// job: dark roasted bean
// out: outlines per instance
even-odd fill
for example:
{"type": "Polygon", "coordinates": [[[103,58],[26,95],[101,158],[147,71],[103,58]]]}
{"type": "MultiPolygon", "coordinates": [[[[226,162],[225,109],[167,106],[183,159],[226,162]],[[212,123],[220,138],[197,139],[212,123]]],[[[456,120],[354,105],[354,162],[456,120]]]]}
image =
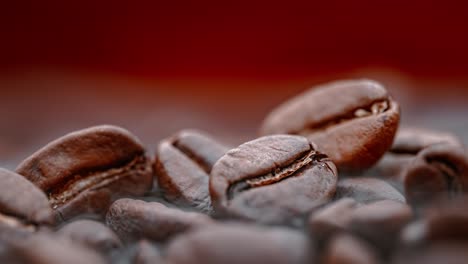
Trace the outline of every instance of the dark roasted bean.
{"type": "Polygon", "coordinates": [[[298,232],[290,230],[277,228],[272,228],[244,225],[220,225],[207,228],[198,229],[184,236],[180,236],[171,242],[167,250],[167,259],[170,264],[201,263],[207,264],[216,263],[231,264],[238,263],[256,263],[285,264],[290,263],[294,264],[305,263],[313,254],[309,248],[309,244],[306,239],[298,232]]]}
{"type": "Polygon", "coordinates": [[[109,126],[98,126],[71,133],[50,143],[35,153],[20,164],[16,171],[31,181],[47,193],[51,205],[62,221],[83,214],[94,214],[102,216],[106,211],[111,202],[121,196],[130,195],[141,195],[152,188],[152,176],[151,163],[145,156],[145,151],[138,139],[125,130],[117,127],[109,126]]]}
{"type": "Polygon", "coordinates": [[[382,180],[374,178],[359,177],[357,178],[353,178],[341,179],[338,183],[336,195],[336,199],[347,197],[352,198],[360,203],[369,203],[374,202],[380,200],[394,200],[400,202],[405,203],[405,197],[389,184],[382,180]]]}
{"type": "Polygon", "coordinates": [[[440,198],[451,198],[463,195],[468,189],[468,163],[466,159],[464,148],[451,144],[446,144],[442,143],[430,146],[421,151],[408,167],[404,177],[405,196],[413,206],[418,207],[426,205],[440,198]]]}
{"type": "Polygon", "coordinates": [[[366,239],[387,253],[394,247],[396,242],[398,242],[400,232],[403,228],[411,219],[413,215],[411,209],[408,205],[398,202],[390,200],[384,200],[361,206],[354,210],[351,217],[350,229],[356,234],[366,239]]]}
{"type": "Polygon", "coordinates": [[[101,252],[109,254],[114,250],[118,249],[122,246],[120,241],[116,234],[106,226],[103,224],[95,221],[87,220],[78,220],[73,222],[69,223],[64,226],[58,231],[58,235],[63,236],[77,243],[80,243],[91,248],[97,249],[101,252]]]}
{"type": "Polygon", "coordinates": [[[106,224],[110,227],[123,239],[129,241],[142,238],[147,238],[158,241],[164,241],[176,235],[201,226],[212,224],[214,221],[204,214],[193,212],[185,212],[177,209],[169,208],[157,202],[147,202],[139,200],[129,199],[120,199],[113,203],[108,212],[106,218],[106,224]]]}
{"type": "Polygon", "coordinates": [[[0,254],[0,263],[17,264],[47,264],[56,263],[79,264],[102,264],[106,263],[105,259],[94,251],[79,244],[74,243],[66,239],[61,239],[51,235],[39,234],[41,235],[32,236],[19,242],[10,243],[7,247],[7,252],[4,254],[0,254]]]}
{"type": "Polygon", "coordinates": [[[366,80],[351,80],[334,82],[314,87],[284,103],[274,110],[270,114],[265,120],[261,128],[261,134],[299,134],[307,137],[313,142],[317,144],[318,150],[328,155],[341,171],[354,171],[368,168],[375,164],[390,147],[399,124],[399,106],[388,94],[384,87],[377,82],[366,80]]]}
{"type": "Polygon", "coordinates": [[[291,222],[296,217],[308,213],[318,206],[331,200],[335,193],[337,178],[336,168],[326,155],[317,152],[306,138],[300,136],[280,135],[273,135],[260,138],[243,144],[238,147],[227,152],[214,166],[210,180],[210,191],[214,207],[218,215],[224,215],[263,222],[274,223],[291,222]]]}
{"type": "Polygon", "coordinates": [[[33,184],[23,177],[13,172],[4,169],[0,169],[0,225],[6,227],[35,230],[37,225],[45,224],[50,225],[54,223],[53,213],[45,194],[33,184]]]}
{"type": "Polygon", "coordinates": [[[352,219],[352,213],[359,205],[355,200],[348,198],[343,198],[327,205],[327,206],[311,214],[308,221],[309,228],[313,236],[321,240],[327,239],[333,234],[347,230],[352,219]]]}
{"type": "Polygon", "coordinates": [[[224,146],[208,136],[199,132],[189,130],[185,130],[172,137],[161,142],[157,148],[154,168],[159,187],[167,200],[178,205],[192,207],[204,212],[211,212],[211,203],[208,189],[209,175],[214,164],[228,149],[224,146]]]}
{"type": "Polygon", "coordinates": [[[375,264],[379,263],[378,256],[370,246],[365,242],[356,237],[349,235],[338,235],[333,238],[329,243],[327,247],[325,255],[323,261],[324,264],[375,264]]]}
{"type": "Polygon", "coordinates": [[[142,240],[142,241],[137,242],[135,255],[134,255],[132,264],[158,264],[163,263],[163,259],[160,253],[150,242],[146,240],[142,240]]]}

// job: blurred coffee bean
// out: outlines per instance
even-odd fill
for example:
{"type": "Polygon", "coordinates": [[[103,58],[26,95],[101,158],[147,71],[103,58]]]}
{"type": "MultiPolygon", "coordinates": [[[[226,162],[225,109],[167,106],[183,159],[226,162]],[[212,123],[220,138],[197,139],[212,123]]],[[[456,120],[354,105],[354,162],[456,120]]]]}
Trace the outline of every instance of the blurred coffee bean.
{"type": "Polygon", "coordinates": [[[330,201],[335,193],[337,178],[336,168],[326,155],[317,152],[306,138],[300,136],[282,135],[274,135],[260,138],[243,144],[238,147],[227,152],[214,166],[210,180],[210,191],[215,211],[219,215],[252,220],[267,223],[289,223],[299,216],[305,215],[318,206],[330,201]]]}
{"type": "Polygon", "coordinates": [[[389,152],[395,153],[410,154],[414,155],[423,149],[430,146],[435,144],[444,143],[457,146],[462,146],[462,144],[458,138],[454,135],[448,132],[444,132],[426,129],[422,128],[410,127],[401,127],[398,131],[393,144],[389,152]]]}
{"type": "Polygon", "coordinates": [[[334,234],[339,232],[344,231],[348,228],[350,223],[352,219],[352,213],[359,205],[355,200],[348,198],[343,198],[329,204],[316,212],[312,213],[309,218],[308,225],[313,237],[322,240],[327,239],[334,234]]]}
{"type": "Polygon", "coordinates": [[[398,130],[393,144],[391,148],[377,164],[376,166],[368,171],[367,175],[375,176],[390,180],[394,183],[396,183],[399,189],[403,190],[403,180],[405,171],[416,155],[422,150],[434,144],[445,143],[457,146],[462,146],[462,144],[456,136],[447,132],[443,132],[420,128],[410,127],[403,127],[398,130]]]}
{"type": "Polygon", "coordinates": [[[466,264],[468,257],[468,252],[467,250],[468,246],[468,242],[444,242],[434,243],[430,245],[422,247],[403,250],[399,251],[396,255],[391,263],[394,264],[438,264],[442,263],[457,264],[466,264]]]}
{"type": "Polygon", "coordinates": [[[106,219],[107,225],[117,233],[122,240],[130,241],[142,238],[146,238],[157,241],[164,241],[171,238],[176,235],[202,226],[214,224],[214,222],[211,218],[203,214],[194,212],[185,212],[178,209],[169,208],[162,204],[155,202],[147,202],[139,200],[129,199],[124,198],[118,200],[112,204],[107,214],[106,219]]]}
{"type": "Polygon", "coordinates": [[[136,250],[135,254],[133,258],[132,264],[155,264],[164,263],[161,254],[149,241],[145,240],[142,240],[138,242],[136,246],[136,250]]]}
{"type": "Polygon", "coordinates": [[[78,220],[67,224],[57,231],[58,235],[68,238],[73,241],[108,254],[122,246],[120,240],[115,233],[102,223],[94,221],[88,220],[78,220]]]}
{"type": "Polygon", "coordinates": [[[405,197],[393,187],[389,184],[382,180],[374,178],[362,177],[352,178],[341,179],[338,183],[336,194],[336,199],[348,197],[353,199],[360,203],[370,203],[381,200],[394,200],[402,203],[406,203],[405,197]]]}
{"type": "Polygon", "coordinates": [[[221,263],[226,264],[249,263],[292,264],[307,263],[313,253],[305,236],[298,232],[291,230],[279,228],[269,228],[257,226],[243,225],[218,225],[211,227],[199,229],[182,236],[178,237],[169,244],[167,251],[167,259],[170,264],[202,264],[221,263]]]}
{"type": "Polygon", "coordinates": [[[464,196],[459,198],[449,200],[439,201],[433,204],[423,212],[423,218],[425,230],[425,239],[431,241],[437,241],[460,240],[468,241],[468,196],[464,196]]]}
{"type": "Polygon", "coordinates": [[[334,237],[329,243],[326,250],[322,263],[327,264],[376,264],[380,262],[377,255],[371,247],[365,242],[356,237],[350,236],[352,235],[343,234],[334,237]]]}
{"type": "Polygon", "coordinates": [[[145,150],[137,138],[124,129],[112,126],[98,126],[71,133],[48,144],[21,163],[16,171],[31,181],[49,195],[49,202],[61,220],[66,220],[82,214],[95,214],[101,216],[105,213],[112,201],[122,196],[141,195],[150,190],[152,186],[152,176],[151,163],[145,156],[145,150]]]}
{"type": "Polygon", "coordinates": [[[54,223],[54,219],[52,210],[48,202],[46,195],[32,183],[30,182],[22,176],[10,171],[0,168],[0,224],[4,226],[9,226],[15,228],[27,228],[28,225],[39,225],[43,224],[50,225],[54,223]]]}
{"type": "Polygon", "coordinates": [[[400,232],[405,225],[411,220],[413,216],[411,208],[407,205],[396,201],[388,200],[384,200],[361,206],[354,210],[351,217],[350,230],[354,233],[367,240],[387,253],[392,249],[397,241],[398,241],[400,232]]]}
{"type": "Polygon", "coordinates": [[[56,237],[51,235],[41,234],[29,237],[19,242],[10,243],[7,247],[7,251],[0,255],[0,263],[17,264],[50,264],[54,263],[81,264],[102,264],[106,263],[105,259],[96,252],[79,244],[74,243],[69,240],[56,237]]]}
{"type": "Polygon", "coordinates": [[[328,155],[337,166],[340,171],[359,171],[370,167],[375,164],[390,147],[399,124],[399,106],[388,94],[384,87],[379,83],[368,80],[349,80],[329,83],[314,87],[282,104],[271,112],[265,120],[260,130],[261,135],[274,134],[299,134],[307,137],[313,142],[317,144],[317,150],[328,155]]]}
{"type": "Polygon", "coordinates": [[[217,142],[209,136],[197,131],[189,130],[183,130],[174,136],[162,141],[157,148],[154,168],[159,188],[161,188],[166,199],[169,201],[179,205],[192,207],[204,212],[212,212],[211,204],[208,187],[209,175],[214,164],[229,148],[217,142]]]}
{"type": "Polygon", "coordinates": [[[464,148],[451,144],[442,143],[430,146],[419,152],[408,168],[404,177],[405,195],[409,203],[416,208],[430,204],[434,201],[441,198],[451,198],[463,195],[468,190],[468,164],[464,148]]]}

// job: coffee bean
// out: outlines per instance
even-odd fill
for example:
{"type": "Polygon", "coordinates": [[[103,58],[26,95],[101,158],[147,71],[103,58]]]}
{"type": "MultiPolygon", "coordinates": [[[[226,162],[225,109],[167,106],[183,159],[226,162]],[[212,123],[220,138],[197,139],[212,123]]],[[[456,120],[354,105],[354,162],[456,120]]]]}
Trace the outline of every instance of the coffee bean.
{"type": "Polygon", "coordinates": [[[468,258],[468,252],[466,249],[468,248],[468,244],[466,241],[462,242],[450,242],[446,241],[432,244],[426,247],[406,249],[398,252],[396,256],[391,263],[394,264],[438,264],[442,263],[459,264],[465,264],[468,258]]]}
{"type": "Polygon", "coordinates": [[[329,204],[316,212],[312,213],[310,217],[309,216],[308,226],[312,234],[312,236],[320,240],[325,240],[337,233],[342,232],[347,230],[349,226],[352,219],[352,213],[359,205],[355,200],[348,198],[344,198],[329,204]]]}
{"type": "Polygon", "coordinates": [[[347,197],[351,198],[355,200],[360,203],[370,203],[381,200],[387,200],[387,199],[405,203],[405,197],[389,184],[382,180],[374,178],[362,177],[355,178],[351,178],[341,179],[338,183],[336,194],[336,199],[347,197]]]}
{"type": "Polygon", "coordinates": [[[67,238],[77,243],[80,243],[91,248],[97,249],[101,252],[108,254],[112,253],[112,251],[117,249],[121,247],[122,245],[119,239],[115,233],[103,224],[95,221],[87,220],[78,220],[67,224],[60,229],[57,233],[59,235],[67,238]]]}
{"type": "Polygon", "coordinates": [[[459,241],[466,240],[468,236],[468,196],[464,196],[455,199],[440,201],[433,204],[423,212],[424,232],[423,239],[430,241],[446,241],[450,240],[455,241],[459,241]]]}
{"type": "Polygon", "coordinates": [[[148,241],[147,240],[143,240],[138,242],[136,246],[136,250],[132,263],[135,264],[156,264],[163,263],[163,259],[160,252],[148,241]]]}
{"type": "Polygon", "coordinates": [[[425,206],[438,199],[444,197],[450,198],[463,195],[468,189],[468,165],[464,148],[451,144],[442,144],[436,144],[426,148],[420,152],[418,154],[409,166],[405,174],[404,179],[405,195],[409,202],[415,207],[425,206]]]}
{"type": "Polygon", "coordinates": [[[106,218],[107,225],[115,231],[123,240],[129,241],[142,238],[146,238],[158,241],[164,241],[178,234],[203,226],[213,224],[213,221],[207,216],[203,214],[194,212],[185,212],[177,209],[169,208],[157,202],[147,202],[139,200],[129,199],[120,199],[113,203],[108,212],[106,218]]]}
{"type": "Polygon", "coordinates": [[[434,144],[445,143],[457,146],[462,146],[459,139],[454,135],[450,133],[412,127],[404,127],[399,129],[396,136],[392,147],[376,165],[375,167],[368,171],[367,175],[375,176],[398,183],[403,189],[403,180],[405,171],[409,165],[420,151],[434,144]]]}
{"type": "Polygon", "coordinates": [[[27,180],[22,176],[10,171],[0,168],[0,225],[9,226],[13,228],[30,228],[35,229],[35,226],[43,224],[50,225],[54,223],[53,213],[45,194],[33,184],[27,180]]]}
{"type": "Polygon", "coordinates": [[[167,259],[170,264],[192,264],[201,263],[205,264],[218,263],[230,264],[239,263],[268,263],[272,264],[301,263],[306,263],[313,253],[310,249],[307,239],[298,232],[286,229],[244,225],[229,225],[219,225],[207,228],[198,229],[183,236],[178,237],[169,244],[167,251],[167,259]]]}
{"type": "Polygon", "coordinates": [[[17,264],[45,264],[56,263],[79,264],[101,264],[106,263],[104,258],[92,250],[79,244],[74,243],[69,240],[46,234],[32,236],[22,241],[9,244],[7,252],[4,254],[0,254],[0,263],[17,264]]]}
{"type": "Polygon", "coordinates": [[[365,242],[358,238],[350,235],[343,234],[334,237],[330,242],[327,247],[323,262],[323,263],[328,264],[376,264],[380,262],[377,255],[374,251],[372,247],[365,242]]]}
{"type": "Polygon", "coordinates": [[[103,215],[112,201],[121,196],[136,195],[142,195],[152,188],[152,179],[151,162],[146,158],[144,149],[138,140],[126,130],[111,126],[97,126],[69,134],[50,143],[35,153],[20,164],[16,171],[31,181],[47,193],[51,205],[61,220],[66,220],[82,214],[90,214],[103,215]]]}
{"type": "Polygon", "coordinates": [[[435,144],[444,143],[457,146],[462,146],[462,144],[458,138],[454,135],[450,133],[433,130],[426,129],[422,128],[410,127],[404,127],[399,129],[394,142],[389,152],[394,153],[412,154],[415,155],[420,151],[430,146],[435,144]]]}
{"type": "Polygon", "coordinates": [[[306,214],[318,206],[331,200],[335,193],[337,178],[336,168],[327,156],[315,150],[309,141],[305,138],[300,136],[280,135],[273,135],[260,138],[243,144],[238,147],[227,152],[214,166],[210,180],[210,193],[217,214],[262,222],[275,223],[290,222],[296,217],[306,214]]]}
{"type": "Polygon", "coordinates": [[[306,136],[313,142],[317,144],[317,150],[328,155],[337,166],[340,171],[354,171],[368,168],[375,164],[390,147],[399,124],[399,106],[388,94],[384,87],[377,82],[366,80],[352,80],[348,81],[338,81],[314,87],[284,103],[270,113],[261,126],[261,135],[274,134],[296,134],[306,136]]]}
{"type": "Polygon", "coordinates": [[[203,133],[190,130],[184,130],[172,137],[161,142],[157,148],[155,162],[155,171],[158,184],[167,200],[179,205],[195,208],[203,212],[212,212],[211,203],[208,188],[209,175],[214,163],[229,149],[203,133]]]}
{"type": "Polygon", "coordinates": [[[398,202],[390,200],[382,200],[384,201],[379,201],[359,207],[352,212],[351,219],[350,228],[352,232],[366,239],[387,253],[392,249],[399,238],[399,234],[402,229],[411,219],[413,215],[411,209],[408,205],[398,202]]]}

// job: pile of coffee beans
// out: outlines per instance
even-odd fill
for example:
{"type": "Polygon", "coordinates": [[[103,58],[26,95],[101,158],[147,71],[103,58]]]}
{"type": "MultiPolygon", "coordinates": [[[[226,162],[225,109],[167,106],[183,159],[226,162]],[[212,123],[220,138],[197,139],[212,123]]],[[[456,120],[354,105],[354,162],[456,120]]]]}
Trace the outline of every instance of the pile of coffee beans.
{"type": "Polygon", "coordinates": [[[195,263],[354,263],[359,264],[386,263],[466,263],[468,255],[468,162],[463,143],[455,136],[449,133],[412,127],[399,127],[400,107],[381,84],[368,80],[347,80],[329,83],[315,87],[285,102],[270,113],[259,127],[259,137],[236,147],[223,144],[207,133],[195,130],[183,130],[161,141],[155,150],[146,150],[138,138],[125,129],[108,125],[93,127],[68,134],[48,144],[21,162],[14,172],[0,168],[0,263],[84,263],[88,264],[109,263],[145,264],[150,263],[184,264],[195,263]]]}

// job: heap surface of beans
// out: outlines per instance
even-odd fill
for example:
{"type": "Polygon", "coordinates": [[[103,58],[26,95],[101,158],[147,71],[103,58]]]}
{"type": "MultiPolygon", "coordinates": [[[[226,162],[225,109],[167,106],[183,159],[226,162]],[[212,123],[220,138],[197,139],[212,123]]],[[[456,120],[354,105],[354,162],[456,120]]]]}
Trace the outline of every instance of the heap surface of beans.
{"type": "Polygon", "coordinates": [[[138,264],[161,263],[174,264],[195,263],[330,263],[466,263],[468,243],[468,163],[464,145],[457,137],[449,133],[412,127],[399,127],[400,107],[381,84],[370,80],[343,80],[316,86],[286,101],[271,111],[259,126],[259,133],[250,141],[234,146],[225,145],[207,133],[191,129],[179,131],[161,141],[155,150],[149,150],[129,130],[109,125],[97,126],[70,133],[50,143],[23,160],[14,171],[0,169],[0,263],[119,263],[138,264]]]}

